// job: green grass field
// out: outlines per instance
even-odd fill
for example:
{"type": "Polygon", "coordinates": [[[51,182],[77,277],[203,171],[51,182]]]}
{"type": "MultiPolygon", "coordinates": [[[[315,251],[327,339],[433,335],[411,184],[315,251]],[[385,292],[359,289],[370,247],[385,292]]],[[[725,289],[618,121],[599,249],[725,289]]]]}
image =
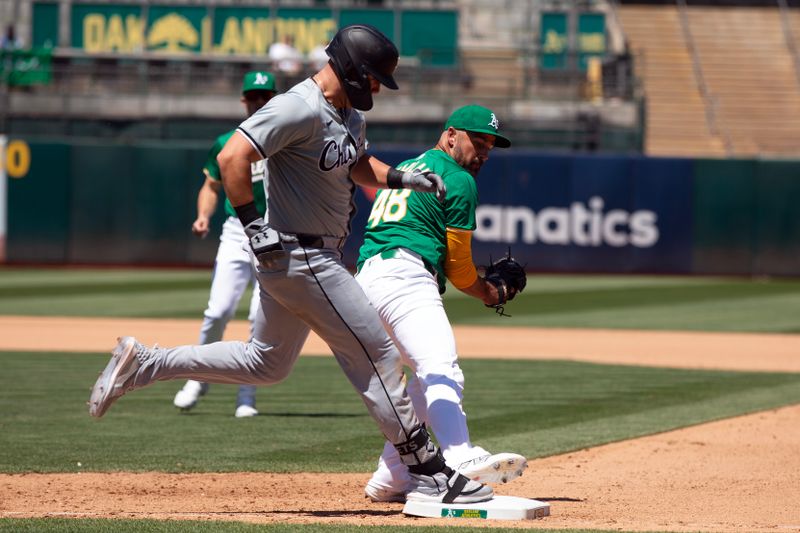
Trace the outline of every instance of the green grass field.
{"type": "MultiPolygon", "coordinates": [[[[170,403],[179,383],[159,383],[120,399],[105,418],[96,421],[87,415],[85,403],[91,385],[109,354],[0,352],[0,472],[158,471],[183,472],[271,471],[370,472],[382,442],[374,424],[332,358],[301,358],[289,380],[258,393],[261,416],[246,420],[233,419],[235,386],[217,386],[190,415],[180,416],[170,403]]],[[[535,458],[784,405],[800,403],[800,374],[664,369],[554,361],[468,360],[461,361],[467,378],[465,401],[473,440],[487,448],[513,450],[535,458]]],[[[530,276],[528,290],[506,309],[514,318],[501,318],[471,299],[449,289],[446,304],[454,322],[476,324],[779,332],[800,332],[800,280],[753,281],[723,278],[530,276]]],[[[197,318],[198,323],[207,298],[209,271],[156,270],[0,269],[0,314],[197,318]]],[[[170,522],[122,520],[0,519],[0,531],[86,531],[203,531],[246,532],[258,530],[293,533],[352,531],[356,526],[258,526],[227,522],[170,522]]],[[[407,527],[402,533],[431,529],[407,527]]],[[[359,528],[377,532],[388,528],[359,528]]]]}
{"type": "MultiPolygon", "coordinates": [[[[445,300],[450,318],[455,323],[514,326],[615,328],[800,333],[800,279],[761,279],[631,276],[560,276],[530,275],[526,290],[507,306],[511,319],[498,317],[471,298],[452,288],[447,289],[445,300]]],[[[0,314],[133,317],[199,318],[206,305],[211,274],[209,270],[105,269],[26,269],[0,268],[0,314]]],[[[243,297],[237,318],[245,318],[248,299],[243,297]]]]}
{"type": "MultiPolygon", "coordinates": [[[[105,354],[4,353],[0,353],[2,372],[0,395],[0,472],[157,471],[182,472],[260,471],[369,472],[383,443],[371,418],[332,358],[301,358],[292,376],[284,382],[259,392],[260,417],[242,421],[232,417],[236,386],[217,386],[190,415],[180,416],[170,402],[180,384],[161,382],[120,399],[101,421],[88,417],[85,403],[91,383],[108,358],[105,354]]],[[[497,361],[469,359],[462,362],[468,382],[464,400],[473,439],[488,449],[510,449],[534,458],[800,401],[800,374],[722,372],[605,365],[559,361],[497,361]],[[513,395],[497,393],[504,390],[513,391],[513,395]]]]}

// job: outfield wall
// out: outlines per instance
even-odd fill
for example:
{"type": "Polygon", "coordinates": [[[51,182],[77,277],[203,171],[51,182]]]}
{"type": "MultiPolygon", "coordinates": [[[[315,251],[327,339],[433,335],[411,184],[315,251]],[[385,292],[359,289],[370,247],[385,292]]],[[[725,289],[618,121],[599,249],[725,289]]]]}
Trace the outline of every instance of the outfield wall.
{"type": "MultiPolygon", "coordinates": [[[[501,255],[509,248],[532,271],[634,273],[678,273],[756,275],[800,275],[800,161],[677,159],[628,156],[555,155],[496,150],[478,178],[480,201],[472,254],[480,264],[501,255]]],[[[214,225],[217,231],[204,240],[194,239],[189,229],[196,213],[196,195],[204,179],[200,172],[208,147],[196,145],[124,145],[105,143],[28,142],[11,138],[8,155],[8,261],[14,263],[87,264],[162,264],[203,265],[212,264],[223,214],[218,210],[214,225]]],[[[346,262],[353,266],[370,206],[365,191],[357,191],[358,214],[345,252],[346,262]]],[[[374,154],[392,164],[417,154],[407,150],[378,151],[374,154]]]]}

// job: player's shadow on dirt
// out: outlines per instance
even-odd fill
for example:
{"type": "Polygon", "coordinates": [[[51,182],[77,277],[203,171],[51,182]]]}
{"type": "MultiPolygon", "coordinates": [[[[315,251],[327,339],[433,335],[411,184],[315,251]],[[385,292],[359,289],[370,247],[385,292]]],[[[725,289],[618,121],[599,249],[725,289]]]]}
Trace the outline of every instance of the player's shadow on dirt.
{"type": "Polygon", "coordinates": [[[545,502],[583,502],[584,500],[579,498],[561,497],[532,497],[532,499],[545,502]]]}
{"type": "MultiPolygon", "coordinates": [[[[368,413],[358,414],[328,413],[290,413],[292,412],[277,413],[271,412],[267,413],[261,412],[252,418],[274,417],[281,418],[347,418],[368,417],[368,413]]],[[[220,413],[203,412],[193,410],[186,412],[179,412],[180,416],[203,418],[219,417],[220,413]]],[[[228,416],[227,411],[224,416],[228,416]]]]}
{"type": "MultiPolygon", "coordinates": [[[[254,511],[206,511],[201,514],[214,515],[304,515],[318,517],[337,517],[360,516],[396,516],[402,514],[402,510],[368,510],[364,509],[358,510],[316,511],[311,511],[298,509],[296,510],[276,510],[254,511]]],[[[194,515],[198,513],[191,512],[189,513],[171,513],[174,514],[194,515]]]]}
{"type": "Polygon", "coordinates": [[[257,416],[276,417],[299,418],[346,418],[365,417],[369,415],[365,413],[361,414],[329,413],[312,413],[272,412],[261,413],[257,416]]]}
{"type": "Polygon", "coordinates": [[[394,516],[402,514],[402,510],[377,510],[355,509],[353,510],[321,511],[295,510],[279,510],[269,511],[265,514],[308,515],[321,518],[330,517],[368,516],[394,516]]]}

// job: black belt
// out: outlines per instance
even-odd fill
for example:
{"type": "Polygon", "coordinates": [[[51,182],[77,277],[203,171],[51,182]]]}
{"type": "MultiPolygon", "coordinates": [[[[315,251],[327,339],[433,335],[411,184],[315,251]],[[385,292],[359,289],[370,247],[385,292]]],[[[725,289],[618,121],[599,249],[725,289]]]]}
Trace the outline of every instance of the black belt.
{"type": "Polygon", "coordinates": [[[345,239],[344,237],[337,237],[317,235],[307,234],[287,234],[281,233],[281,241],[290,243],[295,242],[301,246],[311,248],[341,248],[344,243],[345,239]]]}

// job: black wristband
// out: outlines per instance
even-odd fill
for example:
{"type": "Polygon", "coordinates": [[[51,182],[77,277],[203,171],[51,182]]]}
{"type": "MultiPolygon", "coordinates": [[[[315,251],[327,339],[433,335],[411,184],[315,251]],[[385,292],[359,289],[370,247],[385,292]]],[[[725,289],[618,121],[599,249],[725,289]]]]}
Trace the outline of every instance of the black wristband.
{"type": "Polygon", "coordinates": [[[261,217],[261,215],[258,211],[254,202],[252,201],[248,203],[238,206],[234,206],[234,210],[235,210],[239,219],[243,226],[246,226],[253,221],[261,217]]]}
{"type": "Polygon", "coordinates": [[[397,169],[393,167],[390,167],[387,173],[387,187],[390,189],[399,189],[403,188],[402,179],[404,172],[397,169]]]}

